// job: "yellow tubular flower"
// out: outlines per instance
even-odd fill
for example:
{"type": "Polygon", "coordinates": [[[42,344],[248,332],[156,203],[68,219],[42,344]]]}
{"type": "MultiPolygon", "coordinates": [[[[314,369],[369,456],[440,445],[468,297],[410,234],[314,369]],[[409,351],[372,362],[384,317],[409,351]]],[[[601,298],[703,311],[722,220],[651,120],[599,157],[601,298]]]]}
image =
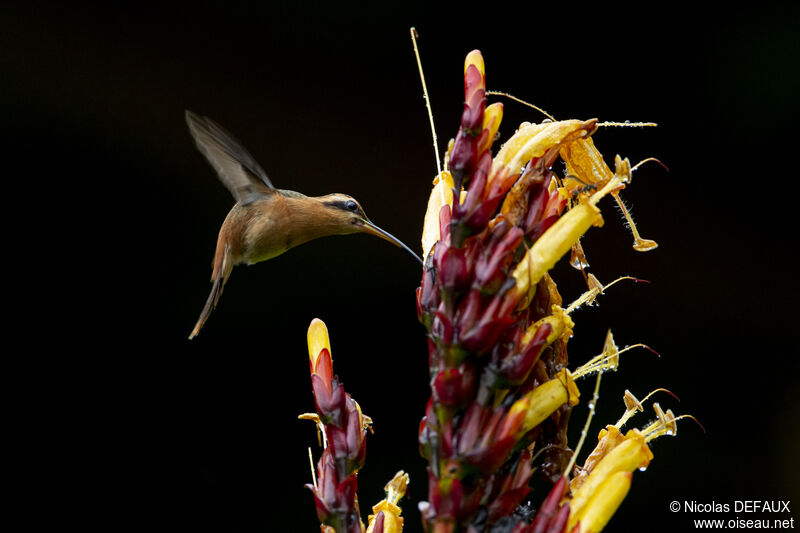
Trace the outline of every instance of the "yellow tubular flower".
{"type": "MultiPolygon", "coordinates": [[[[626,496],[631,486],[632,472],[617,472],[608,478],[598,490],[579,519],[580,523],[580,533],[597,533],[601,531],[616,511],[626,496]]],[[[567,528],[573,527],[572,517],[571,515],[567,528]]]]}
{"type": "Polygon", "coordinates": [[[319,355],[323,348],[327,349],[330,354],[331,350],[327,327],[324,322],[319,319],[314,318],[309,326],[307,333],[307,340],[310,360],[313,368],[316,364],[319,355]]]}
{"type": "Polygon", "coordinates": [[[592,472],[574,494],[570,504],[570,517],[567,527],[568,531],[581,519],[591,506],[591,502],[602,490],[604,484],[616,474],[622,472],[632,472],[639,468],[645,468],[654,456],[645,442],[645,436],[640,431],[632,429],[625,436],[625,440],[614,448],[603,458],[597,464],[592,472]]]}
{"type": "Polygon", "coordinates": [[[565,404],[577,405],[579,397],[579,392],[568,370],[562,369],[554,378],[536,387],[529,393],[515,402],[510,409],[508,417],[510,419],[516,414],[524,410],[525,417],[517,433],[520,437],[538,425],[550,416],[560,407],[565,404]]]}
{"type": "MultiPolygon", "coordinates": [[[[518,294],[525,295],[534,290],[535,286],[554,265],[591,226],[602,226],[603,220],[599,210],[596,206],[600,199],[622,186],[622,178],[616,174],[605,186],[590,197],[587,202],[572,208],[558,219],[533,245],[522,258],[512,274],[516,282],[516,289],[518,294]]],[[[619,163],[624,166],[624,162],[619,163]]]]}
{"type": "Polygon", "coordinates": [[[589,203],[579,205],[570,210],[562,216],[537,240],[520,261],[512,274],[516,282],[517,291],[521,295],[527,294],[555,264],[592,225],[602,224],[602,218],[599,208],[589,203]]]}

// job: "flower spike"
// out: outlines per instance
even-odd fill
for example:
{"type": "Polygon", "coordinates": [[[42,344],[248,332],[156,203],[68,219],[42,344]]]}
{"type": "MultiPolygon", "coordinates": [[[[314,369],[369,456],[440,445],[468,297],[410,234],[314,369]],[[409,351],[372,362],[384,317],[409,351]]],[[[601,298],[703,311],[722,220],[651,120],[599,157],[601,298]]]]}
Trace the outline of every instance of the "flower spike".
{"type": "MultiPolygon", "coordinates": [[[[624,124],[574,119],[523,123],[501,146],[495,147],[504,113],[503,104],[487,102],[486,82],[486,67],[482,53],[473,49],[464,61],[464,101],[459,127],[439,166],[438,144],[433,130],[437,170],[426,208],[421,239],[424,262],[415,308],[427,334],[430,395],[418,430],[419,451],[427,462],[427,501],[418,503],[426,533],[474,533],[503,530],[512,533],[600,532],[627,495],[634,471],[646,468],[654,456],[647,443],[660,436],[675,435],[680,417],[654,403],[656,420],[640,429],[621,430],[659,388],[640,401],[626,390],[624,415],[599,432],[597,445],[579,468],[574,464],[589,432],[603,373],[618,370],[620,354],[645,344],[618,347],[609,329],[601,353],[571,372],[567,346],[575,330],[573,310],[593,304],[604,291],[623,279],[642,281],[626,275],[604,286],[591,272],[581,239],[590,228],[603,226],[600,200],[612,196],[628,222],[637,251],[655,248],[656,242],[641,238],[620,195],[639,165],[616,155],[612,172],[591,139],[598,127],[624,124]],[[588,401],[589,413],[574,453],[567,442],[567,423],[581,396],[574,380],[596,374],[594,393],[588,401]],[[566,306],[550,271],[569,252],[569,263],[579,271],[589,290],[566,306]],[[548,494],[534,494],[534,476],[553,485],[548,494]]],[[[323,533],[398,533],[403,527],[398,502],[405,493],[409,477],[400,471],[386,487],[386,498],[373,507],[365,527],[358,508],[357,477],[366,460],[366,434],[371,422],[334,374],[330,340],[324,322],[313,320],[308,331],[309,365],[316,412],[300,416],[315,422],[323,450],[313,474],[311,489],[323,533]]],[[[433,120],[413,28],[411,33],[432,129],[433,120]]]]}
{"type": "Polygon", "coordinates": [[[356,495],[358,470],[363,466],[366,455],[366,431],[372,419],[362,414],[360,406],[346,393],[333,372],[328,332],[324,322],[315,318],[309,326],[307,336],[312,387],[317,413],[300,415],[300,419],[309,419],[314,421],[322,438],[324,449],[319,460],[313,485],[306,485],[313,493],[318,517],[323,526],[328,526],[338,533],[362,533],[363,529],[356,495]]]}

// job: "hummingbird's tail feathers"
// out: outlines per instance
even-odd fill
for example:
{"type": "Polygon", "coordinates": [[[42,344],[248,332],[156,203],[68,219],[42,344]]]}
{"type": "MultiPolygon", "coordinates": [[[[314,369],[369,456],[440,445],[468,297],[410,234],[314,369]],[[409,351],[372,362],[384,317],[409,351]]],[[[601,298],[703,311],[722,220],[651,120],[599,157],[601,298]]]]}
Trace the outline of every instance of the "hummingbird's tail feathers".
{"type": "Polygon", "coordinates": [[[215,257],[213,275],[212,279],[213,285],[210,293],[198,320],[189,337],[190,340],[197,336],[205,324],[211,313],[216,307],[225,285],[233,267],[231,259],[231,249],[230,244],[225,246],[223,254],[218,254],[222,257],[215,257]]]}

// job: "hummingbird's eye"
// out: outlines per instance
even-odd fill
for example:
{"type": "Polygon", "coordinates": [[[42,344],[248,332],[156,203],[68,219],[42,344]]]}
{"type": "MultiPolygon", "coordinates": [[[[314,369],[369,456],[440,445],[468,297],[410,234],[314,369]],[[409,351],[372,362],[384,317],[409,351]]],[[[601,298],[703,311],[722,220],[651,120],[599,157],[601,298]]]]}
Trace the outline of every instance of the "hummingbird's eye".
{"type": "Polygon", "coordinates": [[[346,202],[345,206],[347,210],[354,212],[358,212],[358,204],[354,201],[351,200],[346,202]]]}

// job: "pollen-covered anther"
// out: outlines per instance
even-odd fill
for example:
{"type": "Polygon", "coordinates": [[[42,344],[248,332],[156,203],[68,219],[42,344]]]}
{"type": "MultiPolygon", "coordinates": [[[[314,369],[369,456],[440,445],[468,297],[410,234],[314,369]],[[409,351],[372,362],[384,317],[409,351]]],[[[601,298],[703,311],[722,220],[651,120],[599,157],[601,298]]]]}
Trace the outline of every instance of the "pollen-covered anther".
{"type": "MultiPolygon", "coordinates": [[[[644,403],[654,395],[659,392],[665,392],[670,395],[675,399],[679,401],[679,398],[667,389],[663,388],[659,388],[652,391],[644,397],[641,401],[637,399],[635,395],[628,390],[624,392],[623,400],[626,406],[626,410],[614,426],[619,429],[636,413],[644,411],[644,403]]],[[[664,420],[664,415],[657,403],[654,407],[657,413],[659,420],[664,420]]]]}
{"type": "MultiPolygon", "coordinates": [[[[634,239],[633,250],[645,252],[657,248],[658,244],[654,240],[642,238],[639,233],[628,208],[619,196],[619,189],[611,194],[615,200],[626,221],[634,239]]],[[[615,161],[616,167],[615,177],[621,180],[623,185],[620,189],[624,187],[624,184],[630,183],[631,179],[632,171],[629,160],[625,157],[624,161],[618,154],[615,161]]]]}
{"type": "Polygon", "coordinates": [[[639,343],[628,346],[620,350],[615,343],[611,331],[609,330],[605,339],[603,351],[599,354],[573,372],[573,377],[577,379],[597,372],[616,371],[619,365],[619,355],[635,348],[642,347],[658,355],[659,354],[643,343],[639,343]]]}
{"type": "Polygon", "coordinates": [[[646,437],[646,441],[650,441],[664,435],[675,436],[677,433],[677,428],[676,419],[671,410],[663,411],[658,403],[654,403],[653,408],[656,414],[657,418],[654,422],[642,430],[646,437]]]}
{"type": "Polygon", "coordinates": [[[596,372],[604,372],[609,370],[614,371],[618,368],[620,351],[616,345],[611,330],[608,330],[604,343],[602,352],[580,367],[573,374],[576,379],[583,376],[592,374],[596,372]]]}
{"type": "MultiPolygon", "coordinates": [[[[652,391],[640,401],[635,395],[628,390],[624,392],[623,401],[627,409],[615,425],[608,425],[600,431],[597,438],[598,442],[595,448],[585,460],[583,465],[570,483],[570,489],[574,492],[585,480],[599,461],[625,439],[619,429],[635,414],[644,411],[643,404],[657,392],[666,392],[676,398],[668,389],[659,388],[652,391]]],[[[641,430],[646,435],[647,430],[641,430]]],[[[664,419],[671,415],[664,415],[664,419]]]]}
{"type": "Polygon", "coordinates": [[[622,427],[632,416],[638,412],[643,412],[643,405],[627,388],[624,393],[623,401],[625,402],[626,410],[614,426],[618,429],[622,427]]]}
{"type": "Polygon", "coordinates": [[[595,301],[598,295],[604,294],[606,290],[622,280],[631,280],[637,282],[649,283],[649,281],[629,276],[622,276],[604,286],[600,282],[593,274],[589,273],[587,277],[587,283],[590,289],[585,292],[578,298],[569,305],[566,309],[567,315],[584,305],[592,305],[595,301]]]}

